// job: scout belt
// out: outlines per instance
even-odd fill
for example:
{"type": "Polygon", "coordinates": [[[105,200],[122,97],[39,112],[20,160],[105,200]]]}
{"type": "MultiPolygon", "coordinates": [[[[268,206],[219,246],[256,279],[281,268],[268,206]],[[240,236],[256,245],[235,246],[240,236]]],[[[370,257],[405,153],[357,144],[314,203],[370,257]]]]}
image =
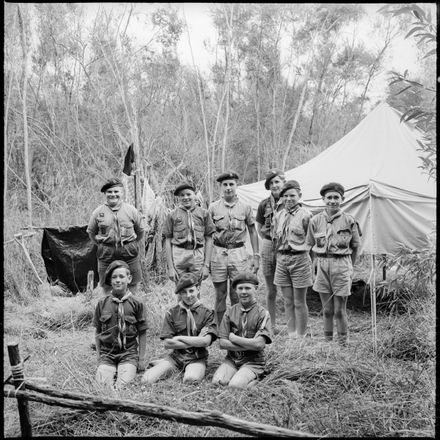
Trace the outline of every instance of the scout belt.
{"type": "Polygon", "coordinates": [[[214,241],[214,245],[220,247],[228,249],[233,249],[242,247],[244,244],[243,242],[237,243],[230,243],[222,244],[217,241],[214,241]]]}

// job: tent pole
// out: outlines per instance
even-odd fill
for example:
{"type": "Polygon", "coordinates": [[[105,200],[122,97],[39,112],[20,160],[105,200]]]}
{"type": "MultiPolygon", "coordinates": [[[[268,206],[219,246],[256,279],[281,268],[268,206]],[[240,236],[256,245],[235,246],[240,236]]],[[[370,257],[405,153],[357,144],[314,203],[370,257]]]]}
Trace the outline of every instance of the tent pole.
{"type": "Polygon", "coordinates": [[[377,355],[377,337],[376,314],[376,303],[375,280],[375,266],[374,245],[373,212],[372,201],[371,188],[369,194],[370,228],[371,239],[370,248],[370,263],[371,267],[370,276],[370,294],[371,310],[372,328],[373,350],[375,355],[377,355]]]}

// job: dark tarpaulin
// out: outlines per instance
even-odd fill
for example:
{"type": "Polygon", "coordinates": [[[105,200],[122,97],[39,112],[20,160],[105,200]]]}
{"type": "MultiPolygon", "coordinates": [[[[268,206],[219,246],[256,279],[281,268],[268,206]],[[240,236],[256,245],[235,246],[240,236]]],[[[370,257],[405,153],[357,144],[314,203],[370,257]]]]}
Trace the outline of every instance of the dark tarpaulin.
{"type": "Polygon", "coordinates": [[[98,278],[96,252],[97,248],[95,244],[91,241],[86,231],[87,226],[71,226],[64,228],[44,228],[42,242],[42,255],[45,265],[48,278],[51,282],[59,281],[63,283],[74,293],[81,291],[85,291],[87,286],[87,275],[89,270],[94,270],[94,284],[97,285],[98,278]]]}

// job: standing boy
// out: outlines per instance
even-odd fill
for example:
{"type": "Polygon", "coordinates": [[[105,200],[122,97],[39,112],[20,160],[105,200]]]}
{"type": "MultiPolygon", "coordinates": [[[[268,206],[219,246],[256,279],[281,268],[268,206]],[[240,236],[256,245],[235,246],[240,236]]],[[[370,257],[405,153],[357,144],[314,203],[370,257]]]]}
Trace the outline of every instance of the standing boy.
{"type": "Polygon", "coordinates": [[[207,210],[198,206],[195,188],[190,183],[183,183],[175,188],[174,195],[179,198],[179,203],[177,207],[167,215],[163,231],[165,238],[165,246],[167,261],[169,278],[176,283],[182,275],[187,272],[194,273],[198,278],[200,282],[209,276],[209,267],[212,249],[212,235],[215,231],[215,227],[207,210]]]}
{"type": "Polygon", "coordinates": [[[199,383],[205,375],[208,352],[207,348],[217,337],[217,329],[213,310],[206,308],[198,299],[199,294],[198,279],[196,275],[188,273],[182,275],[178,280],[175,290],[180,302],[166,312],[160,337],[164,340],[165,348],[172,350],[168,357],[161,360],[153,367],[145,372],[142,378],[143,383],[154,383],[175,371],[184,371],[183,382],[199,383]]]}
{"type": "Polygon", "coordinates": [[[101,192],[105,194],[106,202],[93,211],[87,229],[90,239],[98,246],[97,251],[99,282],[100,286],[104,288],[104,281],[106,269],[113,260],[124,260],[129,266],[131,275],[130,289],[133,293],[137,292],[138,285],[142,277],[139,250],[139,244],[144,235],[144,223],[141,215],[135,207],[123,201],[124,191],[121,180],[114,178],[107,181],[101,188],[101,192]]]}
{"type": "Polygon", "coordinates": [[[276,264],[276,252],[272,240],[272,225],[274,214],[282,208],[282,199],[280,199],[280,193],[285,181],[284,171],[277,169],[272,169],[266,175],[265,186],[266,190],[270,190],[271,193],[269,197],[261,201],[258,207],[256,217],[257,227],[257,231],[262,239],[261,263],[267,291],[267,308],[270,314],[272,325],[275,333],[276,313],[276,302],[277,288],[274,283],[274,279],[276,264]]]}
{"type": "Polygon", "coordinates": [[[272,340],[270,316],[267,310],[256,303],[256,291],[259,281],[255,274],[248,272],[241,272],[233,278],[232,285],[238,294],[239,302],[226,311],[219,329],[220,348],[227,351],[227,356],[214,374],[213,383],[238,388],[246,388],[260,378],[265,368],[264,348],[266,344],[270,344],[272,340]]]}
{"type": "Polygon", "coordinates": [[[309,222],[313,214],[300,203],[302,194],[299,183],[294,180],[290,180],[285,183],[279,195],[283,200],[283,209],[275,214],[273,226],[273,234],[276,245],[276,263],[275,284],[281,288],[285,302],[288,336],[293,339],[305,337],[308,319],[308,309],[306,301],[307,290],[312,284],[312,263],[310,255],[310,247],[306,242],[306,238],[309,222]]]}
{"type": "Polygon", "coordinates": [[[131,281],[131,276],[128,264],[123,261],[115,260],[108,267],[105,273],[105,282],[111,286],[110,294],[101,298],[96,305],[93,323],[96,329],[95,337],[98,362],[98,367],[96,375],[96,381],[119,389],[130,382],[135,378],[137,370],[141,371],[145,369],[146,332],[147,326],[144,305],[127,289],[131,281]],[[116,383],[114,383],[115,374],[117,376],[116,383]]]}
{"type": "Polygon", "coordinates": [[[320,296],[323,308],[324,324],[324,335],[326,340],[332,340],[334,320],[336,321],[339,343],[345,344],[347,337],[347,314],[346,309],[347,299],[351,292],[353,269],[357,256],[360,239],[356,220],[349,214],[342,212],[340,207],[344,199],[344,189],[342,185],[333,181],[323,186],[320,191],[326,209],[310,219],[306,242],[311,246],[317,260],[317,273],[313,288],[320,296]]]}
{"type": "MultiPolygon", "coordinates": [[[[214,236],[211,260],[211,275],[216,294],[215,309],[218,326],[225,312],[228,283],[238,273],[246,270],[248,265],[248,258],[245,246],[246,230],[248,230],[253,253],[252,267],[255,274],[259,269],[258,238],[251,206],[240,201],[236,195],[238,176],[234,171],[223,172],[216,180],[220,185],[222,197],[210,205],[209,210],[216,229],[214,236]]],[[[229,293],[232,306],[239,301],[232,286],[229,293]]]]}

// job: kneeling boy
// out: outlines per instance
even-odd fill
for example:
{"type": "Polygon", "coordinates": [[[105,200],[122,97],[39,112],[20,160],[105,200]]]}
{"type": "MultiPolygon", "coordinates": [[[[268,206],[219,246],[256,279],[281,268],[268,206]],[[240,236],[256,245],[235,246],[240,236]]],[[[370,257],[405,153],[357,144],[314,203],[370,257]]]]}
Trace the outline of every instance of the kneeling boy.
{"type": "Polygon", "coordinates": [[[108,267],[105,273],[105,283],[111,286],[111,293],[100,299],[96,306],[94,315],[93,324],[96,328],[95,338],[98,361],[98,367],[96,375],[96,380],[101,383],[106,384],[117,389],[132,381],[136,375],[137,369],[145,370],[146,331],[147,327],[144,304],[127,289],[131,281],[131,276],[128,264],[120,260],[114,260],[108,267]],[[114,384],[115,375],[118,376],[114,384]]]}
{"type": "Polygon", "coordinates": [[[235,276],[232,282],[232,288],[235,288],[240,302],[232,306],[224,315],[219,330],[220,348],[227,350],[227,356],[214,374],[213,383],[239,388],[245,388],[259,379],[265,368],[265,362],[264,351],[265,345],[272,342],[271,322],[268,311],[256,303],[256,290],[259,282],[255,274],[248,272],[242,272],[235,276]]]}
{"type": "Polygon", "coordinates": [[[174,371],[184,371],[183,382],[201,382],[205,375],[208,352],[207,348],[217,337],[217,330],[213,310],[206,307],[198,300],[199,290],[198,284],[199,280],[195,274],[186,273],[179,278],[175,290],[180,302],[166,312],[160,337],[164,342],[165,348],[172,349],[171,353],[150,369],[145,372],[142,378],[142,383],[154,383],[167,376],[174,371]]]}

